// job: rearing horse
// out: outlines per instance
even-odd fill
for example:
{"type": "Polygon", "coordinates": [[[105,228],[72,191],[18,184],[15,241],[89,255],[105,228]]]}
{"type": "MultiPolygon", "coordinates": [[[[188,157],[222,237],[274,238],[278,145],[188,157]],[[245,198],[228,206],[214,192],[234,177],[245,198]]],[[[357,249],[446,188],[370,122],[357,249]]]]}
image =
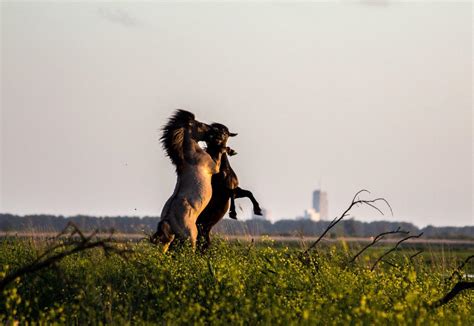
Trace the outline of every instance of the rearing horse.
{"type": "MultiPolygon", "coordinates": [[[[222,154],[221,159],[220,171],[216,174],[212,176],[212,197],[209,203],[199,216],[197,220],[199,235],[200,248],[205,251],[210,245],[210,232],[213,226],[219,222],[230,208],[229,217],[236,219],[235,203],[234,199],[246,197],[250,199],[253,205],[254,214],[258,215],[262,215],[261,209],[258,202],[250,191],[240,188],[238,179],[230,164],[227,156],[233,156],[237,153],[228,147],[227,153],[222,154]]],[[[230,132],[227,127],[218,123],[213,123],[211,125],[210,138],[206,141],[208,154],[214,158],[220,156],[222,146],[226,145],[228,138],[238,135],[230,132]]]]}
{"type": "Polygon", "coordinates": [[[155,243],[159,240],[164,246],[165,252],[175,237],[182,240],[189,239],[195,249],[198,233],[196,222],[197,218],[208,203],[212,195],[211,177],[218,172],[222,153],[228,149],[224,147],[218,149],[218,154],[213,158],[198,145],[198,141],[205,141],[211,128],[207,124],[197,121],[193,113],[178,109],[163,128],[163,135],[160,140],[168,156],[176,167],[177,181],[174,192],[164,205],[161,215],[161,219],[151,240],[155,243]]]}

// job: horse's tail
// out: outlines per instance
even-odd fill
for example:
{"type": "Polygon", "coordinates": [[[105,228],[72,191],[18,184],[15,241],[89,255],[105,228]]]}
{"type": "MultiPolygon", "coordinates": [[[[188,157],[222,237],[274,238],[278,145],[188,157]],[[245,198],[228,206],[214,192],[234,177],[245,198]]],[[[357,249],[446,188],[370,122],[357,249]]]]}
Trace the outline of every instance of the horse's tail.
{"type": "Polygon", "coordinates": [[[167,244],[171,243],[174,239],[175,235],[173,234],[171,226],[168,221],[164,220],[163,220],[158,223],[157,230],[152,236],[150,241],[156,244],[159,242],[164,243],[162,244],[167,244]]]}

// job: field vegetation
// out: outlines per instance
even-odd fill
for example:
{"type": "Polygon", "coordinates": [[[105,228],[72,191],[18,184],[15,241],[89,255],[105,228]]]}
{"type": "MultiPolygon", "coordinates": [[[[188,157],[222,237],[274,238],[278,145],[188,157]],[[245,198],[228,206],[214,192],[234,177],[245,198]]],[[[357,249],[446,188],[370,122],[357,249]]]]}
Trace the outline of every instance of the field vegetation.
{"type": "MultiPolygon", "coordinates": [[[[149,323],[178,324],[304,324],[310,325],[357,324],[409,324],[474,325],[473,291],[462,291],[450,300],[440,301],[459,281],[468,281],[468,274],[472,274],[471,250],[451,248],[415,248],[406,242],[374,265],[378,259],[394,245],[385,244],[377,245],[365,251],[352,262],[352,258],[364,246],[342,242],[327,244],[323,242],[305,254],[300,245],[276,242],[269,240],[258,243],[216,240],[211,250],[203,254],[194,252],[185,247],[164,254],[156,247],[145,241],[136,243],[119,243],[107,242],[69,254],[40,269],[27,272],[7,283],[3,282],[0,303],[0,319],[2,323],[27,322],[77,324],[145,324],[149,323]]],[[[3,238],[0,243],[0,279],[6,280],[24,267],[44,262],[56,255],[98,240],[88,238],[69,243],[70,238],[58,238],[50,240],[12,238],[3,238]]]]}

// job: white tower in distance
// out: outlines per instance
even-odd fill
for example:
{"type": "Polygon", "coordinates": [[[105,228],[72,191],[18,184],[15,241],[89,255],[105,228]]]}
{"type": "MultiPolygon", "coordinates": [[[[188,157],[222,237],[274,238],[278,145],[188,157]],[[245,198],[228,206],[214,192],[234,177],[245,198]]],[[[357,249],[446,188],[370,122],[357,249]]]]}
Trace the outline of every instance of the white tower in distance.
{"type": "Polygon", "coordinates": [[[318,190],[313,191],[313,205],[312,209],[317,213],[319,214],[320,219],[324,220],[329,218],[328,217],[328,197],[326,192],[320,190],[320,189],[316,189],[318,190]]]}

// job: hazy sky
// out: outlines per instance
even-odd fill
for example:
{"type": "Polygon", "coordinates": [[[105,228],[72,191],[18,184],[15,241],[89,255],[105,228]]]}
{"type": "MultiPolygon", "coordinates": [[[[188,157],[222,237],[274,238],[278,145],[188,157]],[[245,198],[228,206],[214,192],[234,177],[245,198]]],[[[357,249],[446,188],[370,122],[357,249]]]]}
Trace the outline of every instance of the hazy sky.
{"type": "MultiPolygon", "coordinates": [[[[395,216],[386,219],[409,221],[419,225],[472,225],[473,180],[472,85],[472,3],[447,3],[347,2],[288,4],[252,3],[201,4],[76,2],[71,4],[31,2],[27,3],[1,2],[1,29],[1,211],[22,214],[36,213],[118,215],[158,215],[165,201],[173,191],[175,180],[174,169],[159,146],[159,129],[175,108],[192,110],[200,120],[222,122],[239,135],[229,144],[240,153],[231,160],[243,187],[252,190],[262,205],[270,211],[272,219],[296,217],[311,205],[311,192],[320,185],[328,192],[330,216],[343,212],[357,189],[368,188],[376,196],[385,196],[393,206],[395,216]]],[[[355,217],[367,221],[382,218],[369,210],[354,210],[355,217]]],[[[242,219],[251,216],[247,200],[238,200],[244,211],[239,213],[242,219]]]]}

